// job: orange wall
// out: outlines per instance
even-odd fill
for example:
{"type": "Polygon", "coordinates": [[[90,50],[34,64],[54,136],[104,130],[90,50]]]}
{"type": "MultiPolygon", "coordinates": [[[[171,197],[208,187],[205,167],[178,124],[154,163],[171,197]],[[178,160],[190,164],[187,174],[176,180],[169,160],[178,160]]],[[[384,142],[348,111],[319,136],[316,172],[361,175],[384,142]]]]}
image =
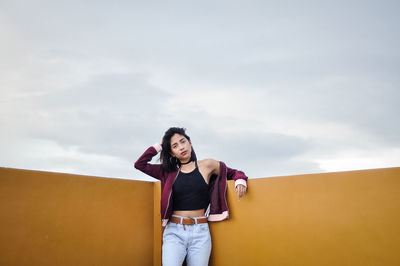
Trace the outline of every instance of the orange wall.
{"type": "Polygon", "coordinates": [[[153,265],[154,215],[154,184],[150,182],[91,177],[56,173],[0,168],[0,265],[153,265]]]}
{"type": "MultiPolygon", "coordinates": [[[[249,180],[249,193],[238,202],[234,191],[233,182],[229,180],[228,199],[231,215],[229,220],[210,224],[213,241],[213,247],[210,265],[278,265],[337,266],[400,265],[400,168],[383,169],[256,179],[249,180]]],[[[160,183],[92,177],[4,168],[0,168],[0,265],[161,265],[160,183]]]]}
{"type": "Polygon", "coordinates": [[[233,182],[229,182],[228,197],[231,214],[231,220],[211,224],[213,243],[211,265],[279,265],[336,266],[377,265],[392,266],[400,264],[400,168],[383,169],[294,176],[274,178],[254,179],[249,180],[249,194],[238,202],[234,193],[233,182]]]}

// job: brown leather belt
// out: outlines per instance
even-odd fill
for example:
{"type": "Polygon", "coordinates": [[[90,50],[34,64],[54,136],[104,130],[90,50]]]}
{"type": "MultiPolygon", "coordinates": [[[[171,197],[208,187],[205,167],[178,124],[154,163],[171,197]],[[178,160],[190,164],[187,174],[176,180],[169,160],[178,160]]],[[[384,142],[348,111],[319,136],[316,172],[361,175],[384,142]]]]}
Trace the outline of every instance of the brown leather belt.
{"type": "Polygon", "coordinates": [[[186,217],[182,218],[182,219],[178,217],[173,216],[170,218],[170,222],[186,225],[189,225],[196,224],[196,220],[197,220],[197,224],[206,223],[208,222],[208,219],[206,218],[192,218],[186,217]]]}

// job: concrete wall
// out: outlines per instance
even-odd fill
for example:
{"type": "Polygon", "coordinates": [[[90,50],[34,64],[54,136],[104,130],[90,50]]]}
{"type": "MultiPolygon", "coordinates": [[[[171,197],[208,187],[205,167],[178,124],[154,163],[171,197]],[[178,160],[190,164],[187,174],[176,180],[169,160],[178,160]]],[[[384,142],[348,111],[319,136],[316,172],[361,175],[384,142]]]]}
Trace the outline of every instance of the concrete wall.
{"type": "Polygon", "coordinates": [[[211,224],[213,243],[211,265],[254,265],[282,266],[286,265],[331,266],[379,265],[390,266],[400,265],[400,168],[384,169],[270,178],[249,180],[249,194],[238,202],[234,192],[233,183],[229,181],[228,198],[231,214],[231,220],[211,224]]]}
{"type": "MultiPolygon", "coordinates": [[[[263,265],[352,266],[400,265],[400,168],[383,169],[269,178],[249,180],[249,193],[238,202],[231,180],[227,192],[231,215],[230,220],[210,224],[213,241],[213,248],[210,265],[263,265]]],[[[160,183],[89,177],[73,175],[0,168],[0,265],[161,265],[160,183]]]]}
{"type": "Polygon", "coordinates": [[[0,168],[0,265],[153,265],[154,247],[154,183],[146,182],[116,179],[101,178],[55,173],[0,168]]]}

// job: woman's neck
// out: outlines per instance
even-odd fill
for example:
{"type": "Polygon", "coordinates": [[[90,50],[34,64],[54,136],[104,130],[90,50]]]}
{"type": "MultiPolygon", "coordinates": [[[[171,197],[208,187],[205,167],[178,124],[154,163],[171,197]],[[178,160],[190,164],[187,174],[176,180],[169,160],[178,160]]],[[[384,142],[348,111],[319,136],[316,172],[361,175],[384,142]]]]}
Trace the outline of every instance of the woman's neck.
{"type": "Polygon", "coordinates": [[[192,161],[190,157],[189,160],[185,162],[180,162],[181,165],[185,165],[190,163],[192,161]]]}
{"type": "Polygon", "coordinates": [[[186,164],[182,164],[181,163],[180,170],[184,172],[188,172],[189,170],[189,172],[193,170],[194,161],[190,161],[190,162],[186,164]]]}

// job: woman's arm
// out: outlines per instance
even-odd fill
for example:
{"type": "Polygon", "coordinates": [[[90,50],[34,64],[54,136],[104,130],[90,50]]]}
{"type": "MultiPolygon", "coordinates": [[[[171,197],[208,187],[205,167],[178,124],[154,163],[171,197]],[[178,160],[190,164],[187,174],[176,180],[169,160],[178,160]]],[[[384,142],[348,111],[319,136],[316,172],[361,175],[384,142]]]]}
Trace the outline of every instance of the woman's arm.
{"type": "MultiPolygon", "coordinates": [[[[247,176],[241,171],[227,167],[227,179],[230,180],[235,180],[235,188],[237,195],[239,198],[243,196],[247,191],[247,176]]],[[[219,175],[220,169],[220,162],[212,159],[206,159],[206,164],[209,169],[210,175],[215,174],[215,175],[219,175]]]]}
{"type": "Polygon", "coordinates": [[[163,176],[162,165],[160,164],[151,164],[149,163],[155,155],[157,155],[161,150],[161,144],[157,143],[147,149],[139,158],[136,162],[135,161],[134,167],[142,172],[155,178],[161,180],[162,176],[163,176]]]}
{"type": "Polygon", "coordinates": [[[240,198],[247,192],[247,181],[248,177],[241,171],[227,167],[227,179],[230,180],[235,180],[235,189],[239,199],[240,198]]]}

